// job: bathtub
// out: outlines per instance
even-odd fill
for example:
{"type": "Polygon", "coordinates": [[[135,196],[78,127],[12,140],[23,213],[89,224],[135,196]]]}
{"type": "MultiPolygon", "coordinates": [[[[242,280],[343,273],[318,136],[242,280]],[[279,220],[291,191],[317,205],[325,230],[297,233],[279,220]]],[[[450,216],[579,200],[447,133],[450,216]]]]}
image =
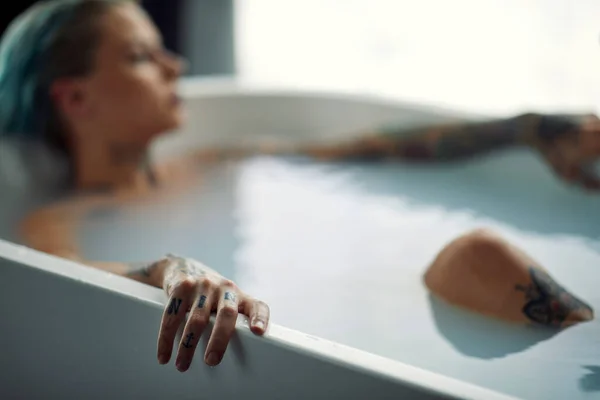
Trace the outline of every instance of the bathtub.
{"type": "MultiPolygon", "coordinates": [[[[127,206],[93,211],[79,226],[80,243],[87,258],[140,261],[175,252],[202,260],[271,305],[273,325],[265,338],[254,337],[240,320],[236,335],[221,366],[210,369],[197,360],[188,373],[179,374],[172,365],[160,367],[155,360],[156,332],[165,298],[158,289],[59,259],[4,241],[0,241],[2,328],[0,342],[4,344],[0,398],[239,398],[292,399],[325,398],[588,399],[600,397],[600,328],[595,320],[558,333],[526,327],[516,327],[458,310],[429,297],[421,282],[421,274],[437,250],[451,238],[471,228],[487,226],[516,242],[548,268],[559,281],[598,309],[600,297],[593,282],[598,280],[600,226],[592,219],[600,198],[573,190],[556,181],[533,153],[516,149],[464,164],[437,166],[334,164],[262,156],[208,168],[200,184],[168,204],[127,206]]],[[[396,123],[416,125],[433,121],[482,118],[468,113],[342,93],[321,93],[252,86],[233,82],[188,79],[181,87],[188,104],[190,122],[184,130],[161,140],[153,150],[156,158],[172,156],[193,147],[249,142],[257,139],[311,141],[347,136],[380,125],[396,123]]]]}

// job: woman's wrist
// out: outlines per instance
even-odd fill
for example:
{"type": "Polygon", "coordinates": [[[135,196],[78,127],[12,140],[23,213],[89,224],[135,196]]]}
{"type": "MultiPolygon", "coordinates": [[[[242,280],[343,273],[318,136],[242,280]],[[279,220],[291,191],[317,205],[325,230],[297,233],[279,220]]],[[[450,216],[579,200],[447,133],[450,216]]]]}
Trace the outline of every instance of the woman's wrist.
{"type": "Polygon", "coordinates": [[[537,113],[527,113],[519,115],[515,118],[516,124],[514,140],[516,145],[522,145],[530,147],[537,147],[539,142],[540,134],[539,136],[541,122],[544,117],[544,115],[537,113]]]}
{"type": "Polygon", "coordinates": [[[215,277],[223,278],[220,274],[201,263],[193,259],[170,254],[153,263],[149,268],[151,278],[156,287],[161,287],[168,291],[169,283],[182,274],[188,277],[194,278],[198,278],[209,275],[215,277]]]}
{"type": "Polygon", "coordinates": [[[124,275],[127,277],[135,280],[144,283],[160,288],[162,287],[162,282],[164,278],[164,272],[167,265],[164,258],[159,260],[150,262],[143,262],[127,263],[124,275]]]}
{"type": "Polygon", "coordinates": [[[526,136],[523,138],[527,144],[533,147],[540,148],[556,143],[557,140],[566,139],[570,136],[576,136],[578,132],[588,115],[584,114],[531,114],[530,126],[526,136]]]}

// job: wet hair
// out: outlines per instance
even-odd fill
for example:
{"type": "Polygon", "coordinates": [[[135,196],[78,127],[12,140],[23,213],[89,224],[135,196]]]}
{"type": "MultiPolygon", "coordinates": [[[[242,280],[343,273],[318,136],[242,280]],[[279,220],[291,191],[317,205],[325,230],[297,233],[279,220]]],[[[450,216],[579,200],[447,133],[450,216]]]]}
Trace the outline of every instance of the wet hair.
{"type": "Polygon", "coordinates": [[[35,4],[15,19],[9,26],[0,42],[0,137],[7,136],[44,141],[58,150],[68,151],[66,128],[50,97],[50,86],[56,79],[72,77],[83,77],[93,71],[95,53],[100,41],[99,20],[110,8],[132,0],[47,0],[35,4]]]}

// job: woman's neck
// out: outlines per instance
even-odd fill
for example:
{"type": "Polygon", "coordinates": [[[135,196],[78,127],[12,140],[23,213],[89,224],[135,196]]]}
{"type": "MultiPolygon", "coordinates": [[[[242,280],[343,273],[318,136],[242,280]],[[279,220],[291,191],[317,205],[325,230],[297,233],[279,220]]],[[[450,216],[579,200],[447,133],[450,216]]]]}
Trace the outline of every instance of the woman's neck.
{"type": "Polygon", "coordinates": [[[140,189],[155,185],[154,174],[149,155],[149,150],[147,146],[121,146],[97,146],[86,149],[78,149],[74,155],[74,181],[76,188],[85,190],[96,189],[107,189],[111,190],[126,189],[140,189]]]}

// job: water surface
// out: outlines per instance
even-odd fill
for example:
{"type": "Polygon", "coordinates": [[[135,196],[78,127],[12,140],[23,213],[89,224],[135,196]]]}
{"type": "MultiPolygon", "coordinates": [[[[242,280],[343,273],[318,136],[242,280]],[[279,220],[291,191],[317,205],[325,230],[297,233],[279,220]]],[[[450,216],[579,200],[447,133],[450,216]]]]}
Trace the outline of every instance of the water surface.
{"type": "Polygon", "coordinates": [[[600,226],[597,222],[600,198],[567,187],[553,179],[545,165],[528,152],[510,152],[463,164],[435,166],[327,164],[263,157],[207,168],[195,188],[176,199],[160,205],[139,205],[93,211],[80,228],[85,255],[91,259],[146,260],[174,251],[203,261],[236,281],[250,293],[269,302],[276,323],[517,396],[536,399],[600,398],[600,326],[596,320],[556,334],[544,330],[513,326],[458,310],[429,297],[420,280],[423,272],[436,253],[449,240],[470,229],[483,226],[494,229],[524,249],[547,268],[556,279],[600,311],[600,226]]]}

